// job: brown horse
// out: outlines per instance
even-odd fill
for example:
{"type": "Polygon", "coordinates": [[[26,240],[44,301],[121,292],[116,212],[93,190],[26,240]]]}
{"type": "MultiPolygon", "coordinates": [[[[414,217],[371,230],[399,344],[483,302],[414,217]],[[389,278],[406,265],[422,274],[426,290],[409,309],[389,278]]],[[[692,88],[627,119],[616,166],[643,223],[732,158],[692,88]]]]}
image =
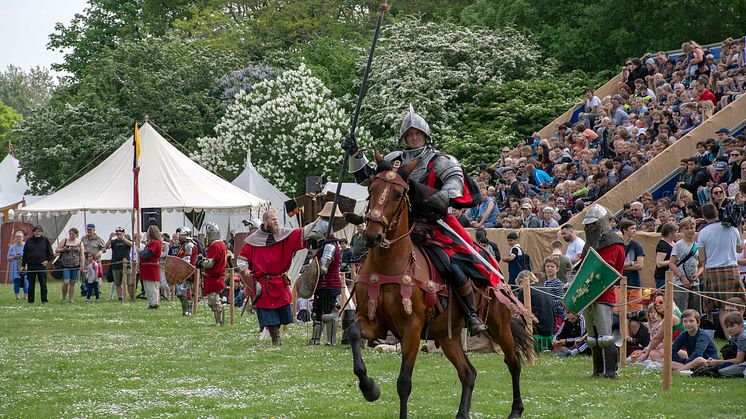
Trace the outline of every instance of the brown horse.
{"type": "MultiPolygon", "coordinates": [[[[412,386],[411,376],[420,345],[421,334],[426,324],[426,293],[422,288],[432,287],[431,276],[425,256],[410,239],[409,211],[410,197],[418,185],[408,181],[409,174],[416,166],[416,162],[404,167],[387,163],[376,153],[378,169],[369,186],[369,205],[366,216],[368,224],[364,234],[369,248],[368,254],[360,269],[354,290],[357,309],[354,323],[344,331],[352,349],[354,372],[359,380],[359,387],[365,399],[371,402],[380,398],[380,387],[368,374],[361,352],[361,338],[371,340],[385,337],[390,330],[401,342],[402,362],[396,388],[400,399],[400,418],[407,418],[407,405],[412,386]]],[[[511,374],[513,399],[510,417],[520,417],[524,409],[520,393],[521,356],[531,357],[533,343],[522,319],[514,318],[509,307],[492,297],[489,302],[485,317],[490,332],[505,354],[504,360],[511,374]]],[[[428,338],[434,339],[457,370],[462,389],[457,418],[468,418],[477,371],[468,360],[461,343],[460,332],[464,326],[464,314],[461,306],[452,297],[448,303],[450,313],[438,316],[429,327],[428,338]]]]}

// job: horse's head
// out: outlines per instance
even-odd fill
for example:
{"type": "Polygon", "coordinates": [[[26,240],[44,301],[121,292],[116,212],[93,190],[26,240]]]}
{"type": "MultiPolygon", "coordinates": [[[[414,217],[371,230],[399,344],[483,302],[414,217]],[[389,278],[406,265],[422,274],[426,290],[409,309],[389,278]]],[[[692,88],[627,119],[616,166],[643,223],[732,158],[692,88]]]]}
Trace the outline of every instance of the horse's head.
{"type": "MultiPolygon", "coordinates": [[[[401,219],[408,216],[409,204],[408,192],[409,188],[408,178],[411,171],[415,169],[418,163],[416,160],[403,167],[399,162],[392,163],[385,161],[377,150],[375,154],[377,165],[376,173],[371,179],[369,188],[369,202],[366,217],[368,223],[365,233],[366,244],[370,249],[381,245],[389,232],[397,231],[401,219]]],[[[402,223],[403,227],[408,229],[408,223],[402,223]]]]}

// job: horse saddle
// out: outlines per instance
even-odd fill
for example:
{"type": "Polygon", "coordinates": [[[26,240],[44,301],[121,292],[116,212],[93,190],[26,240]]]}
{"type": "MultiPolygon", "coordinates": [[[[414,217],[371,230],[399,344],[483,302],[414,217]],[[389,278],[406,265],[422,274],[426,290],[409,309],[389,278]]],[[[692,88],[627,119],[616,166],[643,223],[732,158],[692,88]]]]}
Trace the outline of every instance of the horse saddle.
{"type": "Polygon", "coordinates": [[[368,285],[368,318],[372,321],[375,317],[378,297],[380,293],[380,286],[384,284],[396,284],[400,285],[402,304],[407,314],[412,314],[412,303],[411,298],[413,286],[419,288],[425,292],[425,303],[428,310],[439,304],[438,296],[448,296],[448,286],[426,253],[420,248],[415,246],[403,273],[396,275],[385,275],[373,272],[365,272],[364,266],[367,262],[366,258],[360,270],[366,273],[359,273],[355,281],[368,285]],[[429,272],[429,279],[422,278],[423,272],[429,272]]]}

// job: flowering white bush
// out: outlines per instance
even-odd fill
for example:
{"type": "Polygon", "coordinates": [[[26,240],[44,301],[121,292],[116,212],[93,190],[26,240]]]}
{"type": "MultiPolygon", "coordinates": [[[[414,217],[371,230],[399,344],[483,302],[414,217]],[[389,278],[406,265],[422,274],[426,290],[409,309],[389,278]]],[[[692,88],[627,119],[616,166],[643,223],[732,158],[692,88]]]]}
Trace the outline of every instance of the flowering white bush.
{"type": "MultiPolygon", "coordinates": [[[[342,154],[339,143],[349,130],[349,116],[338,105],[336,99],[331,98],[329,89],[302,64],[297,70],[288,70],[273,78],[254,84],[251,92],[240,91],[236,94],[234,103],[215,127],[216,137],[197,138],[199,150],[191,156],[196,162],[214,171],[235,176],[242,170],[247,150],[251,150],[251,158],[261,175],[285,193],[294,193],[302,190],[305,178],[310,175],[337,176],[342,154]]],[[[366,142],[364,133],[358,129],[359,141],[366,142]]]]}
{"type": "Polygon", "coordinates": [[[376,140],[388,140],[391,147],[397,139],[399,125],[408,108],[409,103],[413,104],[416,111],[428,120],[435,139],[449,132],[462,116],[464,103],[471,102],[475,94],[486,84],[500,85],[506,81],[533,77],[537,75],[542,65],[539,46],[512,28],[505,28],[498,32],[487,29],[464,27],[447,23],[425,23],[413,18],[405,18],[383,28],[370,79],[368,93],[365,99],[361,119],[367,129],[372,132],[376,140]]]}

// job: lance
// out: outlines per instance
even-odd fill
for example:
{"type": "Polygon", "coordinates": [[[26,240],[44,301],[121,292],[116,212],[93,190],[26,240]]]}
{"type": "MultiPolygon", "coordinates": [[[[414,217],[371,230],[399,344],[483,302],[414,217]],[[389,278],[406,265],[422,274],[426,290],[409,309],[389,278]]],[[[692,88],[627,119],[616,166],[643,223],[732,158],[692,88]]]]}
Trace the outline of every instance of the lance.
{"type": "MultiPolygon", "coordinates": [[[[349,133],[354,135],[358,121],[362,103],[366,90],[369,74],[371,69],[375,49],[380,32],[380,30],[385,12],[389,9],[389,3],[385,2],[379,6],[379,12],[374,34],[366,66],[364,72],[363,79],[359,89],[355,110],[351,119],[350,129],[349,133]]],[[[338,201],[338,197],[341,191],[342,181],[349,156],[349,151],[345,150],[343,158],[340,167],[336,189],[332,204],[331,213],[332,219],[336,212],[338,201]]],[[[327,230],[326,237],[330,237],[332,233],[333,224],[330,220],[327,230]]]]}

